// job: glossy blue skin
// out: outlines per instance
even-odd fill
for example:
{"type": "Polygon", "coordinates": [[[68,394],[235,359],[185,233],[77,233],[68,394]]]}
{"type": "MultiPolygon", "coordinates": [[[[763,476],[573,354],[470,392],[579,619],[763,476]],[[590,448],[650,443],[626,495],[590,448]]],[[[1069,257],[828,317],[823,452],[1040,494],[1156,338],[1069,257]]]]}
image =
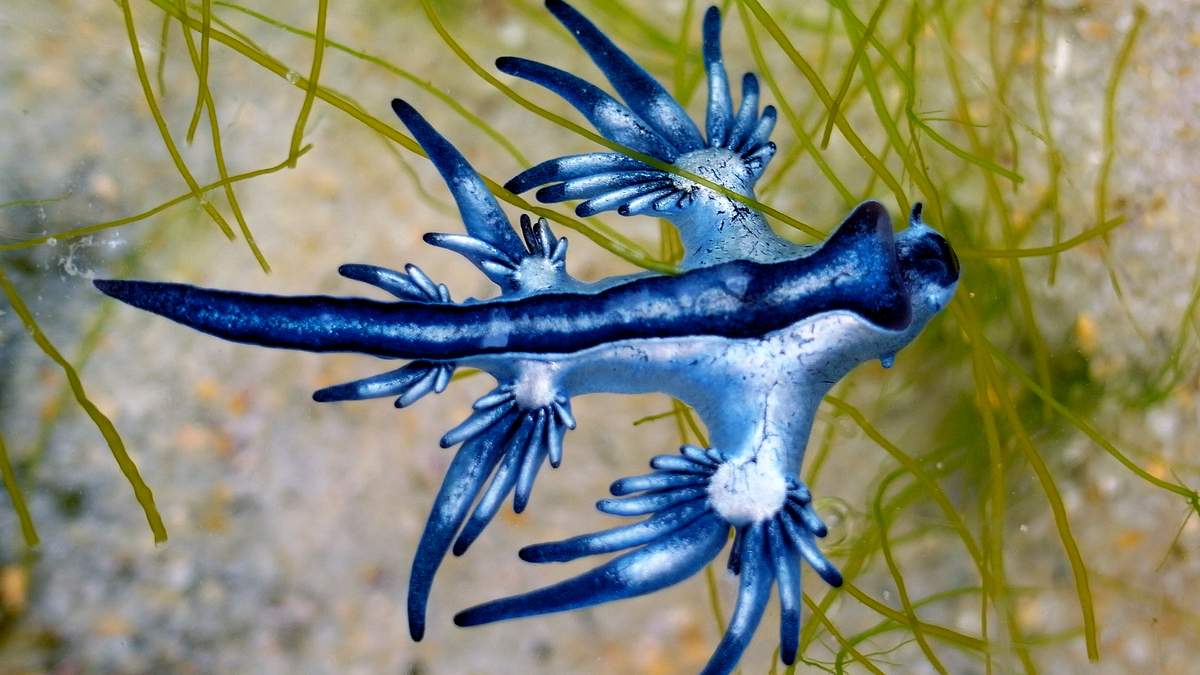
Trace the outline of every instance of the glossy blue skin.
{"type": "MultiPolygon", "coordinates": [[[[905,230],[893,235],[887,212],[877,202],[864,202],[820,247],[791,244],[773,233],[761,214],[728,197],[621,154],[606,152],[551,159],[522,173],[507,184],[514,192],[538,187],[542,201],[585,199],[575,210],[584,215],[605,210],[666,217],[678,228],[686,248],[682,274],[615,277],[585,284],[565,271],[566,240],[554,236],[547,223],[522,217],[519,234],[468,162],[409,105],[397,99],[392,106],[442,174],[460,210],[468,234],[429,234],[425,241],[461,253],[501,289],[497,299],[452,303],[448,291],[411,264],[402,272],[366,265],[344,265],[339,272],[392,294],[394,301],[322,296],[266,296],[155,282],[96,281],[99,290],[130,304],[222,338],[257,345],[322,352],[342,350],[415,361],[392,371],[320,390],[315,400],[336,401],[395,396],[398,408],[445,388],[457,366],[481,368],[496,377],[499,386],[476,402],[470,416],[440,440],[444,447],[462,444],[447,471],[414,558],[408,602],[411,635],[422,639],[433,578],[447,551],[462,555],[512,494],[516,512],[527,507],[540,466],[562,462],[564,433],[575,426],[570,398],[591,392],[665,392],[693,406],[710,431],[712,450],[685,446],[679,455],[654,457],[651,474],[619,480],[597,508],[616,516],[647,516],[629,525],[520,550],[529,563],[561,562],[596,554],[627,551],[590,572],[535,591],[469,608],[454,618],[462,626],[568,610],[648,593],[688,578],[719,554],[735,530],[728,566],[742,581],[733,617],[705,672],[731,673],[761,619],[773,586],[780,595],[780,658],[791,664],[799,647],[801,559],[835,587],[842,577],[815,544],[826,532],[798,475],[817,406],[829,388],[863,360],[893,358],[952,297],[958,276],[957,260],[945,239],[921,222],[918,207],[905,230]]],[[[546,6],[572,32],[625,102],[564,71],[523,59],[501,58],[497,67],[563,95],[606,137],[748,196],[776,149],[769,139],[776,115],[769,106],[758,114],[758,80],[746,74],[741,105],[734,111],[719,45],[720,13],[711,7],[704,20],[704,58],[709,87],[706,137],[659,84],[572,7],[552,0],[546,6]]]]}

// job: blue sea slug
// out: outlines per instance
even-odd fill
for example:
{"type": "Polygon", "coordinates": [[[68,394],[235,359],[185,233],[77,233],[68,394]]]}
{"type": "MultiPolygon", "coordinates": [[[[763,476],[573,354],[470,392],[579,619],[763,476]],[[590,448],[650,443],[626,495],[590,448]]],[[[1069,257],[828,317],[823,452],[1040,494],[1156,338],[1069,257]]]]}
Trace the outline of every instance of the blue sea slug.
{"type": "MultiPolygon", "coordinates": [[[[321,296],[270,296],[143,281],[97,280],[96,287],[114,298],[224,339],[263,346],[321,352],[340,351],[411,360],[399,369],[315,392],[317,402],[394,397],[399,408],[446,387],[456,367],[478,368],[494,376],[498,386],[476,402],[468,418],[441,438],[443,447],[461,445],[447,471],[413,559],[408,602],[410,633],[421,640],[433,578],[447,551],[463,554],[510,496],[517,512],[524,510],[542,464],[561,465],[565,432],[576,426],[570,399],[593,392],[664,392],[693,406],[710,431],[712,448],[684,446],[678,454],[653,457],[649,474],[617,480],[597,507],[608,514],[644,519],[603,531],[521,549],[520,558],[540,564],[624,551],[594,570],[532,592],[471,607],[454,617],[460,627],[573,609],[649,593],[686,579],[718,556],[734,533],[727,566],[741,581],[730,625],[704,672],[730,673],[752,637],[774,586],[780,599],[780,658],[790,665],[796,656],[800,623],[800,560],[835,587],[842,579],[815,542],[827,533],[799,473],[817,407],[829,388],[860,363],[877,358],[888,364],[952,298],[960,270],[947,239],[922,222],[919,204],[898,234],[881,204],[865,201],[819,246],[796,245],[776,235],[759,212],[724,194],[622,153],[601,152],[551,159],[516,176],[505,187],[518,193],[537,187],[540,201],[584,200],[575,208],[581,216],[614,209],[623,215],[649,214],[671,220],[687,248],[679,275],[643,274],[584,283],[565,271],[566,240],[555,236],[546,221],[521,216],[519,234],[467,161],[408,104],[396,99],[394,110],[438,168],[458,205],[467,234],[428,234],[426,242],[461,253],[500,288],[498,298],[453,303],[447,290],[411,264],[399,271],[364,265],[344,265],[340,274],[390,293],[392,300],[321,296]]],[[[705,136],[664,88],[571,6],[552,0],[545,4],[586,50],[624,102],[572,74],[518,57],[498,60],[501,71],[541,84],[573,104],[606,138],[748,197],[776,150],[770,136],[776,112],[758,108],[759,90],[754,74],[743,77],[741,104],[734,110],[719,45],[720,13],[712,7],[705,16],[703,54],[709,82],[705,136]]]]}

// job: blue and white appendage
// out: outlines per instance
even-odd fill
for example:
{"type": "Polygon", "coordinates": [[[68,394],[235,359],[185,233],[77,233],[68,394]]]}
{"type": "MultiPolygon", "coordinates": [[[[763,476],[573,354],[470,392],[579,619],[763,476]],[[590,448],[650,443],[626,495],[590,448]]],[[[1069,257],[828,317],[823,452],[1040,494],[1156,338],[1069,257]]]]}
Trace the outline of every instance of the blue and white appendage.
{"type": "Polygon", "coordinates": [[[520,551],[520,558],[533,563],[564,562],[587,556],[632,549],[596,569],[539,590],[482,604],[459,613],[454,620],[460,627],[569,610],[647,594],[682,581],[699,571],[725,548],[732,527],[735,535],[728,559],[728,569],[741,578],[738,599],[727,631],[703,672],[712,674],[731,672],[759,625],[773,586],[777,586],[781,609],[780,635],[781,657],[786,665],[795,662],[800,628],[800,560],[806,561],[830,585],[841,586],[842,577],[816,546],[815,539],[826,535],[826,528],[813,509],[811,496],[806,487],[790,478],[774,515],[746,522],[733,522],[720,506],[731,496],[719,494],[738,487],[723,476],[724,457],[719,451],[683,446],[681,454],[655,457],[651,462],[654,473],[618,480],[610,489],[618,498],[599,501],[598,509],[616,516],[650,516],[636,523],[560,541],[529,546],[520,551]]]}
{"type": "MultiPolygon", "coordinates": [[[[759,82],[752,72],[742,76],[742,101],[735,112],[720,46],[721,15],[717,7],[710,7],[703,20],[703,56],[708,85],[706,137],[667,90],[575,9],[562,1],[550,0],[545,5],[585,49],[625,103],[578,77],[548,65],[517,57],[503,57],[496,62],[500,71],[534,82],[556,93],[582,113],[601,135],[636,152],[707,180],[744,197],[754,198],[754,186],[777,151],[770,137],[778,117],[772,105],[759,110],[759,82]]],[[[734,259],[770,260],[800,252],[773,232],[759,213],[727,195],[623,153],[599,152],[550,159],[511,178],[505,187],[517,194],[542,185],[535,195],[542,202],[583,200],[575,209],[581,217],[615,209],[622,215],[650,215],[669,219],[679,230],[685,246],[684,268],[702,266],[734,259]]]]}

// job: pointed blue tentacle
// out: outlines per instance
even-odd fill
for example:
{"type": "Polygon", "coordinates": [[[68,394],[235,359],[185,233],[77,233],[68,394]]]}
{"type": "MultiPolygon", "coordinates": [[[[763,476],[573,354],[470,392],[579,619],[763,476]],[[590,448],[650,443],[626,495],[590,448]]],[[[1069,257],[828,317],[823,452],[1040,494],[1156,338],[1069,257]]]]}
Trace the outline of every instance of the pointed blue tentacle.
{"type": "Polygon", "coordinates": [[[522,247],[508,219],[478,174],[460,153],[423,118],[410,104],[400,99],[393,99],[392,108],[425,151],[442,176],[455,199],[465,226],[471,236],[484,241],[513,257],[521,256],[522,247]]]}
{"type": "Polygon", "coordinates": [[[775,107],[771,105],[765,106],[756,126],[746,141],[739,150],[745,153],[749,153],[753,152],[768,142],[776,124],[777,120],[777,112],[775,107]]]}
{"type": "Polygon", "coordinates": [[[666,178],[644,182],[616,189],[592,198],[579,204],[575,210],[577,215],[584,217],[590,216],[607,210],[618,209],[635,199],[671,186],[671,181],[666,178]]]}
{"type": "Polygon", "coordinates": [[[503,502],[512,490],[516,482],[523,452],[513,450],[523,447],[527,441],[532,425],[526,416],[522,415],[507,449],[507,453],[492,478],[491,482],[476,506],[475,510],[463,527],[453,545],[453,554],[460,557],[479,536],[502,506],[503,502]]]}
{"type": "Polygon", "coordinates": [[[651,459],[650,466],[656,470],[689,474],[699,474],[708,475],[712,473],[713,465],[707,462],[700,463],[687,456],[671,455],[658,455],[651,459]]]}
{"type": "Polygon", "coordinates": [[[446,387],[456,367],[453,362],[439,362],[415,361],[401,368],[373,376],[324,388],[313,393],[313,399],[318,402],[329,402],[366,399],[393,396],[397,396],[395,407],[408,407],[430,392],[441,393],[446,387]]]}
{"type": "Polygon", "coordinates": [[[586,199],[628,187],[652,182],[661,184],[667,178],[664,172],[653,170],[638,170],[595,174],[547,186],[538,190],[535,195],[538,200],[547,203],[576,199],[586,199]]]}
{"type": "Polygon", "coordinates": [[[527,546],[519,551],[520,558],[531,563],[565,562],[586,556],[614,552],[651,542],[686,526],[711,509],[703,500],[694,499],[658,512],[649,518],[630,525],[621,526],[560,541],[527,546]]]}
{"type": "Polygon", "coordinates": [[[615,496],[629,495],[638,492],[707,485],[709,480],[709,474],[691,473],[677,473],[669,471],[658,471],[648,474],[623,478],[616,481],[610,486],[610,492],[615,496]]]}
{"type": "MultiPolygon", "coordinates": [[[[396,98],[393,102],[393,109],[424,149],[441,174],[454,197],[467,230],[468,235],[431,233],[424,236],[427,243],[458,252],[469,260],[508,295],[536,293],[547,289],[569,287],[573,281],[566,272],[564,262],[565,246],[539,247],[528,236],[523,243],[514,231],[508,219],[482,179],[455,148],[432,128],[410,104],[396,98]],[[523,262],[531,257],[543,257],[551,262],[548,267],[523,275],[523,262]]],[[[592,95],[593,108],[605,113],[599,117],[614,125],[614,109],[624,107],[596,89],[600,97],[607,97],[611,105],[592,95]]],[[[636,129],[631,127],[620,132],[622,142],[637,143],[636,129]]],[[[420,270],[410,270],[410,275],[420,287],[427,279],[420,270]]],[[[522,230],[529,230],[528,216],[522,215],[522,230]]],[[[654,133],[643,126],[644,136],[649,139],[654,133]]],[[[539,228],[546,221],[540,219],[539,228]]]]}
{"type": "Polygon", "coordinates": [[[475,404],[475,409],[467,419],[443,435],[439,442],[442,447],[447,448],[457,444],[479,433],[483,430],[493,425],[504,416],[509,415],[516,405],[512,400],[511,390],[505,390],[502,386],[494,390],[492,395],[508,395],[494,405],[479,406],[483,399],[475,404]]]}
{"type": "Polygon", "coordinates": [[[801,599],[801,581],[798,555],[785,541],[781,530],[781,526],[775,519],[767,524],[767,530],[770,556],[774,563],[780,606],[780,658],[784,664],[789,665],[794,663],[798,648],[801,619],[800,611],[801,599]]]}
{"type": "Polygon", "coordinates": [[[458,451],[447,470],[435,500],[414,557],[409,583],[408,600],[408,615],[410,635],[418,642],[424,636],[426,608],[434,577],[454,538],[466,517],[473,502],[504,453],[511,429],[504,425],[497,425],[468,440],[458,451]]]}
{"type": "Polygon", "coordinates": [[[809,564],[820,577],[833,587],[840,587],[843,582],[842,576],[835,566],[828,560],[820,550],[815,541],[814,536],[800,521],[792,517],[785,510],[778,519],[782,530],[791,545],[796,547],[800,556],[809,564]]]}
{"type": "Polygon", "coordinates": [[[789,501],[785,508],[793,517],[798,518],[806,529],[818,537],[824,537],[827,533],[827,528],[813,509],[811,503],[802,506],[793,501],[789,501]]]}
{"type": "Polygon", "coordinates": [[[721,51],[720,37],[721,31],[721,17],[719,8],[711,5],[706,12],[703,22],[703,58],[708,81],[707,130],[709,147],[724,147],[731,144],[731,132],[734,122],[729,82],[721,51]]]}
{"type": "Polygon", "coordinates": [[[506,189],[519,194],[532,188],[554,182],[570,180],[593,174],[650,169],[647,165],[622,153],[602,152],[566,156],[545,161],[526,170],[509,180],[505,185],[506,189]]]}
{"type": "Polygon", "coordinates": [[[619,499],[605,499],[598,501],[596,505],[597,509],[610,515],[625,516],[636,516],[659,511],[689,500],[704,498],[708,495],[705,487],[691,487],[667,492],[659,492],[619,499]]]}
{"type": "Polygon", "coordinates": [[[704,143],[699,131],[686,112],[654,78],[614,44],[591,22],[571,6],[560,0],[547,0],[546,6],[572,34],[632,110],[666,139],[681,153],[701,149],[704,143]]]}
{"type": "Polygon", "coordinates": [[[458,613],[453,619],[458,626],[472,626],[504,620],[576,609],[621,599],[639,596],[673,585],[693,575],[716,556],[727,542],[728,524],[714,513],[708,512],[695,520],[692,524],[661,539],[618,557],[594,570],[538,590],[478,605],[458,613]]]}
{"type": "Polygon", "coordinates": [[[725,634],[713,655],[703,670],[701,675],[726,675],[732,672],[751,639],[764,613],[774,579],[774,569],[768,557],[765,539],[765,523],[759,522],[746,526],[742,544],[739,594],[733,614],[725,634]]]}
{"type": "Polygon", "coordinates": [[[680,451],[682,455],[693,463],[715,469],[720,462],[709,456],[705,449],[692,445],[683,445],[680,451]]]}
{"type": "Polygon", "coordinates": [[[658,212],[658,215],[664,215],[671,210],[670,206],[678,204],[679,189],[671,185],[651,192],[645,193],[631,199],[626,203],[618,206],[617,210],[620,215],[627,216],[651,212],[658,212]],[[676,196],[676,200],[667,199],[672,196],[676,196]],[[664,208],[658,208],[661,202],[664,208]]]}
{"type": "Polygon", "coordinates": [[[548,445],[546,441],[546,433],[549,425],[547,410],[539,409],[531,413],[531,429],[526,444],[515,487],[513,508],[516,513],[523,512],[529,501],[536,476],[544,461],[548,452],[548,445]]]}
{"type": "Polygon", "coordinates": [[[408,407],[427,394],[434,391],[437,384],[442,378],[442,368],[427,368],[423,374],[395,400],[394,404],[396,408],[408,407]]]}
{"type": "Polygon", "coordinates": [[[729,149],[736,151],[742,151],[743,147],[756,127],[758,120],[758,103],[760,92],[758,78],[752,73],[745,73],[742,80],[742,98],[730,136],[729,149]]]}
{"type": "Polygon", "coordinates": [[[363,282],[381,289],[402,300],[421,302],[451,302],[449,291],[444,284],[436,284],[418,267],[412,264],[406,265],[406,272],[400,272],[382,267],[363,264],[345,264],[338,268],[339,274],[350,279],[363,282]]]}
{"type": "Polygon", "coordinates": [[[678,152],[671,144],[626,106],[596,86],[576,76],[551,66],[534,61],[517,57],[502,57],[496,60],[496,67],[503,72],[538,84],[559,95],[583,114],[603,136],[616,142],[665,161],[672,161],[677,158],[678,152]]]}

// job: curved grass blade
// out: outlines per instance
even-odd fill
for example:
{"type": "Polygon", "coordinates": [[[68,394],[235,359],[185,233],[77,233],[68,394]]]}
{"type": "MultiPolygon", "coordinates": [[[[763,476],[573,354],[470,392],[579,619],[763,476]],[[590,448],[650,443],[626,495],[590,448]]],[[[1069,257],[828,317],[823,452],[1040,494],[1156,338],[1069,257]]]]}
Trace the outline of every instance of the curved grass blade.
{"type": "Polygon", "coordinates": [[[205,199],[196,180],[184,161],[172,137],[152,89],[138,41],[133,14],[128,0],[118,0],[123,13],[125,27],[135,65],[135,70],[148,106],[165,146],[182,178],[189,188],[192,196],[198,200],[206,212],[228,239],[233,240],[234,234],[228,223],[215,207],[205,199]]]}
{"type": "MultiPolygon", "coordinates": [[[[325,34],[327,18],[328,0],[318,0],[318,10],[313,53],[311,64],[310,73],[305,86],[305,96],[293,130],[289,155],[292,159],[288,165],[294,168],[302,142],[308,117],[311,111],[316,96],[325,50],[325,34]]],[[[210,0],[204,0],[205,4],[210,0]]]]}
{"type": "Polygon", "coordinates": [[[25,545],[31,549],[37,547],[39,543],[39,537],[12,467],[2,432],[0,434],[0,476],[9,495],[10,500],[17,516],[25,545]]]}
{"type": "Polygon", "coordinates": [[[132,487],[134,495],[144,512],[156,544],[166,542],[167,533],[160,514],[155,503],[152,491],[144,481],[134,461],[129,455],[119,434],[109,418],[102,413],[88,397],[77,373],[44,333],[4,271],[0,267],[0,291],[5,295],[14,311],[21,319],[28,333],[44,354],[58,365],[66,377],[77,402],[94,423],[103,436],[121,471],[132,487]]]}
{"type": "MultiPolygon", "coordinates": [[[[194,193],[189,191],[138,214],[100,223],[78,227],[9,244],[0,245],[0,252],[26,249],[47,243],[52,240],[59,241],[81,237],[121,227],[147,219],[194,198],[194,193]]],[[[220,188],[226,185],[252,179],[288,168],[289,158],[275,165],[231,176],[226,179],[218,180],[200,187],[201,194],[220,188]]],[[[300,157],[311,150],[312,146],[308,145],[301,149],[300,157]]]]}

